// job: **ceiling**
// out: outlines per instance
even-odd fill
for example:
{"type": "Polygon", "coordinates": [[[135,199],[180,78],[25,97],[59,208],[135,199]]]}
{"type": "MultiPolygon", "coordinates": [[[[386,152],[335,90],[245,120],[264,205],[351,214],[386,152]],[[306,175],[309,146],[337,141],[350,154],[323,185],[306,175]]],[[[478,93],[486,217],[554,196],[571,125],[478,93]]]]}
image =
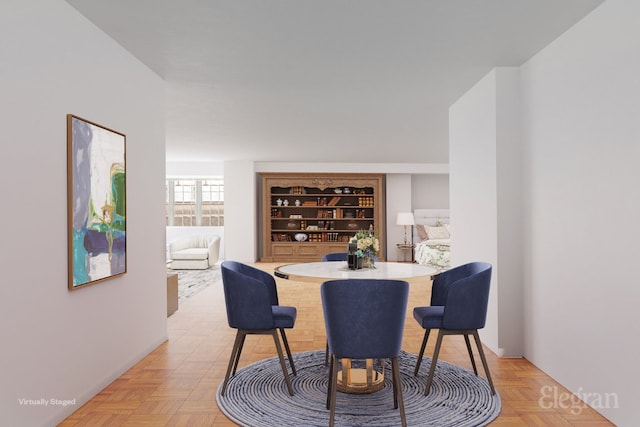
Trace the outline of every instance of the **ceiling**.
{"type": "Polygon", "coordinates": [[[448,163],[448,107],[495,66],[519,66],[603,2],[599,0],[182,0],[66,0],[166,81],[166,152],[167,162],[247,160],[291,162],[448,163]]]}

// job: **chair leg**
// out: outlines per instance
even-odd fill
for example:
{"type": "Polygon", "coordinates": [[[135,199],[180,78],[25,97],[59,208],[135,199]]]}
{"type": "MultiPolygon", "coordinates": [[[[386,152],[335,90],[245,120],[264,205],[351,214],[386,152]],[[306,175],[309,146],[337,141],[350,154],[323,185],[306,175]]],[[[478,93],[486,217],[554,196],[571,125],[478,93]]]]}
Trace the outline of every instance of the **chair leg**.
{"type": "Polygon", "coordinates": [[[330,408],[330,400],[333,384],[334,386],[334,376],[333,374],[334,364],[333,358],[330,358],[329,368],[328,379],[328,385],[326,401],[326,409],[329,410],[330,408]]]}
{"type": "Polygon", "coordinates": [[[417,360],[416,365],[414,372],[414,376],[417,376],[421,363],[424,353],[429,336],[430,332],[430,329],[426,329],[420,350],[417,360]]]}
{"type": "MultiPolygon", "coordinates": [[[[228,366],[220,395],[224,396],[230,375],[234,364],[237,366],[237,360],[239,359],[241,350],[241,343],[244,340],[245,334],[238,329],[236,336],[230,357],[228,366]]],[[[235,368],[234,373],[235,375],[235,368]]]]}
{"type": "Polygon", "coordinates": [[[234,361],[234,365],[232,373],[232,375],[235,375],[239,361],[240,357],[246,337],[247,333],[243,331],[242,333],[241,331],[241,339],[239,343],[237,352],[236,353],[236,357],[234,361]]]}
{"type": "Polygon", "coordinates": [[[288,370],[285,363],[282,350],[277,333],[276,329],[271,330],[271,334],[274,340],[281,366],[284,375],[288,390],[290,395],[293,396],[294,394],[290,379],[288,374],[288,370]]]}
{"type": "Polygon", "coordinates": [[[326,344],[325,355],[325,366],[329,365],[328,364],[329,358],[329,351],[328,340],[326,344]]]}
{"type": "Polygon", "coordinates": [[[331,355],[331,367],[332,365],[331,374],[331,382],[330,405],[329,404],[330,410],[330,421],[329,426],[334,427],[335,417],[336,398],[337,386],[337,377],[338,373],[337,366],[337,359],[335,355],[331,355]]]}
{"type": "Polygon", "coordinates": [[[442,329],[439,331],[436,344],[433,357],[431,363],[430,369],[425,390],[425,397],[429,394],[432,381],[435,370],[440,349],[443,337],[442,329]]]}
{"type": "Polygon", "coordinates": [[[474,330],[473,333],[474,337],[481,359],[490,387],[493,396],[495,394],[495,390],[489,370],[485,355],[482,346],[477,330],[474,330]]]}
{"type": "Polygon", "coordinates": [[[284,346],[291,366],[293,375],[297,375],[296,369],[294,363],[286,335],[284,329],[281,328],[280,331],[284,346]]]}
{"type": "Polygon", "coordinates": [[[394,409],[398,409],[398,388],[399,382],[396,382],[396,376],[394,365],[394,358],[391,358],[391,365],[392,381],[393,391],[394,405],[394,409]]]}
{"type": "Polygon", "coordinates": [[[394,408],[397,408],[399,406],[401,418],[402,427],[406,427],[406,417],[403,398],[399,367],[398,357],[391,358],[392,366],[392,376],[394,388],[394,408]]]}
{"type": "Polygon", "coordinates": [[[470,358],[472,364],[473,370],[476,375],[478,375],[477,369],[470,343],[469,336],[467,333],[464,333],[464,337],[467,348],[470,358]]]}

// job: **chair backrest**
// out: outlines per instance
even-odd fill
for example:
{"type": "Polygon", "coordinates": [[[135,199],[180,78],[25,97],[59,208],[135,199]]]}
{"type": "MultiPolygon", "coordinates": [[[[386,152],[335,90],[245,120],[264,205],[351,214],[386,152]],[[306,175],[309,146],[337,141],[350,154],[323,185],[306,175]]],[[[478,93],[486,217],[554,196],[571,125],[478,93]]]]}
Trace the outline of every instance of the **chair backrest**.
{"type": "Polygon", "coordinates": [[[337,356],[356,359],[375,358],[389,358],[398,356],[401,348],[408,296],[408,282],[399,280],[346,279],[326,281],[321,286],[321,293],[329,350],[337,356]]]}
{"type": "Polygon", "coordinates": [[[224,261],[221,265],[221,270],[228,322],[229,326],[233,328],[256,330],[274,328],[274,321],[271,307],[278,304],[277,292],[275,280],[270,274],[250,266],[234,261],[224,261]]]}
{"type": "Polygon", "coordinates": [[[432,290],[432,305],[444,306],[443,325],[444,329],[480,329],[485,326],[487,313],[492,268],[490,264],[482,262],[473,262],[455,268],[442,273],[434,279],[432,290]]]}
{"type": "Polygon", "coordinates": [[[348,252],[336,252],[334,253],[328,253],[324,255],[323,256],[321,260],[322,262],[331,261],[347,261],[348,252]]]}

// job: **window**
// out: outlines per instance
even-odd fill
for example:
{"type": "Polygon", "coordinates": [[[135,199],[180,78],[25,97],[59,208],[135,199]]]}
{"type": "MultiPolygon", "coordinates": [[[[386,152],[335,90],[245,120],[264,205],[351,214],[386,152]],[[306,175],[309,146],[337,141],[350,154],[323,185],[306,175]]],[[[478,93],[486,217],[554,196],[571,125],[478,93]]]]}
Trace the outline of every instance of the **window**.
{"type": "Polygon", "coordinates": [[[211,178],[207,179],[168,179],[166,183],[166,224],[170,226],[224,226],[224,187],[222,178],[211,178]]]}

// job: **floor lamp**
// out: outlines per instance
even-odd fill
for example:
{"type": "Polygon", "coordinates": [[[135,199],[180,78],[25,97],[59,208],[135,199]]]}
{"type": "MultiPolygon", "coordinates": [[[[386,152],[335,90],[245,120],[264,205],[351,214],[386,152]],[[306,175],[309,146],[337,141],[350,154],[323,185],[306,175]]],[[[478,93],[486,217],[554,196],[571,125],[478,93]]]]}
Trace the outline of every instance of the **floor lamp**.
{"type": "Polygon", "coordinates": [[[403,246],[406,248],[409,244],[411,248],[411,260],[413,261],[414,254],[413,241],[413,226],[415,222],[414,217],[412,212],[401,212],[397,214],[397,219],[396,224],[404,226],[404,241],[403,246]],[[407,240],[407,226],[411,226],[411,241],[410,244],[407,240]]]}

